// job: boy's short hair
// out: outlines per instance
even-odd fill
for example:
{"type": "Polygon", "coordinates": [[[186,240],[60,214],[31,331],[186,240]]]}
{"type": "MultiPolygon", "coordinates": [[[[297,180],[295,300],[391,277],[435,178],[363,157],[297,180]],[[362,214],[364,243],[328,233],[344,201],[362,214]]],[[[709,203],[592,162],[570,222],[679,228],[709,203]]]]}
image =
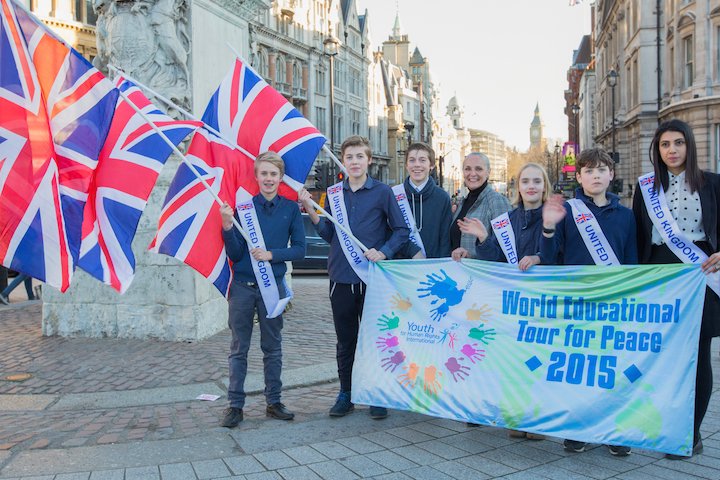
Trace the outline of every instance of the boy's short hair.
{"type": "Polygon", "coordinates": [[[434,150],[427,143],[423,142],[415,142],[410,145],[407,149],[405,156],[405,164],[407,165],[408,158],[411,151],[424,151],[428,153],[429,161],[431,166],[435,166],[436,162],[434,150]]]}
{"type": "Polygon", "coordinates": [[[614,170],[614,162],[608,153],[603,149],[599,147],[583,149],[576,158],[575,163],[576,171],[577,175],[581,172],[582,168],[595,168],[605,164],[611,171],[614,170]]]}
{"type": "Polygon", "coordinates": [[[364,147],[366,155],[368,159],[372,158],[372,149],[370,145],[370,141],[366,138],[359,135],[352,135],[343,142],[341,146],[341,157],[344,157],[344,153],[346,148],[359,146],[364,147]]]}
{"type": "Polygon", "coordinates": [[[267,162],[272,164],[276,166],[280,171],[281,177],[284,176],[285,168],[285,164],[283,158],[278,154],[272,151],[268,151],[260,154],[256,158],[254,165],[254,171],[255,175],[257,175],[260,162],[267,162]]]}

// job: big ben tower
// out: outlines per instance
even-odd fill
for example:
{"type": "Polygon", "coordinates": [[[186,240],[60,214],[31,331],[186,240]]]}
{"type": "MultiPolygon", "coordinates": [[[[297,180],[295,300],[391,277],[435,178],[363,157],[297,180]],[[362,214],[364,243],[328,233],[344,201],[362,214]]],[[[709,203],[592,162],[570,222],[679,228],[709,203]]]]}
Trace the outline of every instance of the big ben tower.
{"type": "Polygon", "coordinates": [[[530,148],[533,149],[536,147],[543,147],[544,143],[544,123],[541,118],[539,108],[539,104],[537,104],[535,110],[533,119],[530,126],[530,148]]]}

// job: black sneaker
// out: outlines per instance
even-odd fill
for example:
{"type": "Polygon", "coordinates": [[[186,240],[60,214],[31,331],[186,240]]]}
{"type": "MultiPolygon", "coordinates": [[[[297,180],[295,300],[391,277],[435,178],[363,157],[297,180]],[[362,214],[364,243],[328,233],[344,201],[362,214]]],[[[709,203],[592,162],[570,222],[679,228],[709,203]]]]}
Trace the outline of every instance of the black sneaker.
{"type": "Polygon", "coordinates": [[[341,390],[337,398],[334,406],[330,409],[329,416],[343,416],[354,411],[354,406],[351,401],[350,392],[346,392],[341,390]]]}
{"type": "Polygon", "coordinates": [[[631,451],[631,447],[621,446],[607,445],[607,447],[610,453],[611,454],[615,456],[626,456],[630,455],[631,451]]]}
{"type": "Polygon", "coordinates": [[[377,420],[387,418],[388,414],[387,408],[371,406],[370,409],[370,418],[375,419],[377,420]]]}
{"type": "Polygon", "coordinates": [[[568,452],[575,453],[580,453],[584,452],[587,444],[586,442],[575,441],[566,439],[564,442],[564,450],[568,452]]]}
{"type": "Polygon", "coordinates": [[[222,427],[232,428],[238,426],[239,422],[243,420],[243,412],[241,408],[230,407],[223,412],[225,416],[221,424],[222,427]]]}
{"type": "MultiPolygon", "coordinates": [[[[703,453],[704,447],[700,438],[697,443],[693,447],[692,452],[692,456],[703,453]]],[[[673,454],[666,454],[664,458],[671,460],[681,460],[686,459],[690,457],[673,454]]]]}
{"type": "Polygon", "coordinates": [[[266,416],[281,420],[290,420],[294,418],[295,414],[288,411],[285,407],[283,403],[278,402],[271,405],[268,405],[266,409],[266,416]]]}

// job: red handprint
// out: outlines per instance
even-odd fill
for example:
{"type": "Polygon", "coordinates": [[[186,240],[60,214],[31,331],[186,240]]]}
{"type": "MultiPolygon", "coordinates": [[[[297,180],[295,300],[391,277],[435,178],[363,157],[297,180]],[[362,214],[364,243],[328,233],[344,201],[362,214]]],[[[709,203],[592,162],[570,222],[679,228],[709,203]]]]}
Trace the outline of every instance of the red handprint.
{"type": "Polygon", "coordinates": [[[450,357],[446,363],[445,362],[445,367],[451,372],[454,381],[458,382],[458,378],[463,381],[468,374],[465,370],[469,371],[470,368],[459,364],[458,360],[454,357],[450,357]],[[458,377],[456,379],[456,373],[458,377]]]}
{"type": "Polygon", "coordinates": [[[475,364],[475,360],[482,361],[481,357],[485,358],[484,350],[478,350],[473,347],[477,345],[477,343],[471,344],[473,345],[466,344],[462,347],[461,352],[469,358],[473,364],[475,364]]]}
{"type": "Polygon", "coordinates": [[[403,367],[403,370],[408,370],[408,372],[397,377],[401,386],[404,388],[409,384],[411,389],[414,388],[415,381],[420,368],[416,363],[412,363],[407,367],[403,367]]]}
{"type": "Polygon", "coordinates": [[[398,351],[391,357],[381,359],[384,362],[381,367],[385,367],[385,371],[390,371],[394,372],[397,367],[405,360],[405,356],[403,352],[398,351]]]}
{"type": "Polygon", "coordinates": [[[379,346],[376,348],[381,348],[384,353],[388,349],[399,345],[399,340],[397,336],[393,336],[388,332],[388,338],[382,337],[378,337],[378,341],[375,343],[379,346]]]}

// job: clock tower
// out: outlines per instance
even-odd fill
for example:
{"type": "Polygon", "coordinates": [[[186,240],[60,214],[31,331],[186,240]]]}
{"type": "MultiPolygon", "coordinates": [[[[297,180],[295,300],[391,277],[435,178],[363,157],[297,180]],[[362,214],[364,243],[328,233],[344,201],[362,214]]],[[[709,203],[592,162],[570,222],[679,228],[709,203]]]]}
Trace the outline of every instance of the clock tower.
{"type": "Polygon", "coordinates": [[[539,108],[539,104],[537,104],[535,110],[533,119],[530,126],[530,148],[538,147],[542,147],[544,143],[544,123],[541,118],[539,108]]]}

